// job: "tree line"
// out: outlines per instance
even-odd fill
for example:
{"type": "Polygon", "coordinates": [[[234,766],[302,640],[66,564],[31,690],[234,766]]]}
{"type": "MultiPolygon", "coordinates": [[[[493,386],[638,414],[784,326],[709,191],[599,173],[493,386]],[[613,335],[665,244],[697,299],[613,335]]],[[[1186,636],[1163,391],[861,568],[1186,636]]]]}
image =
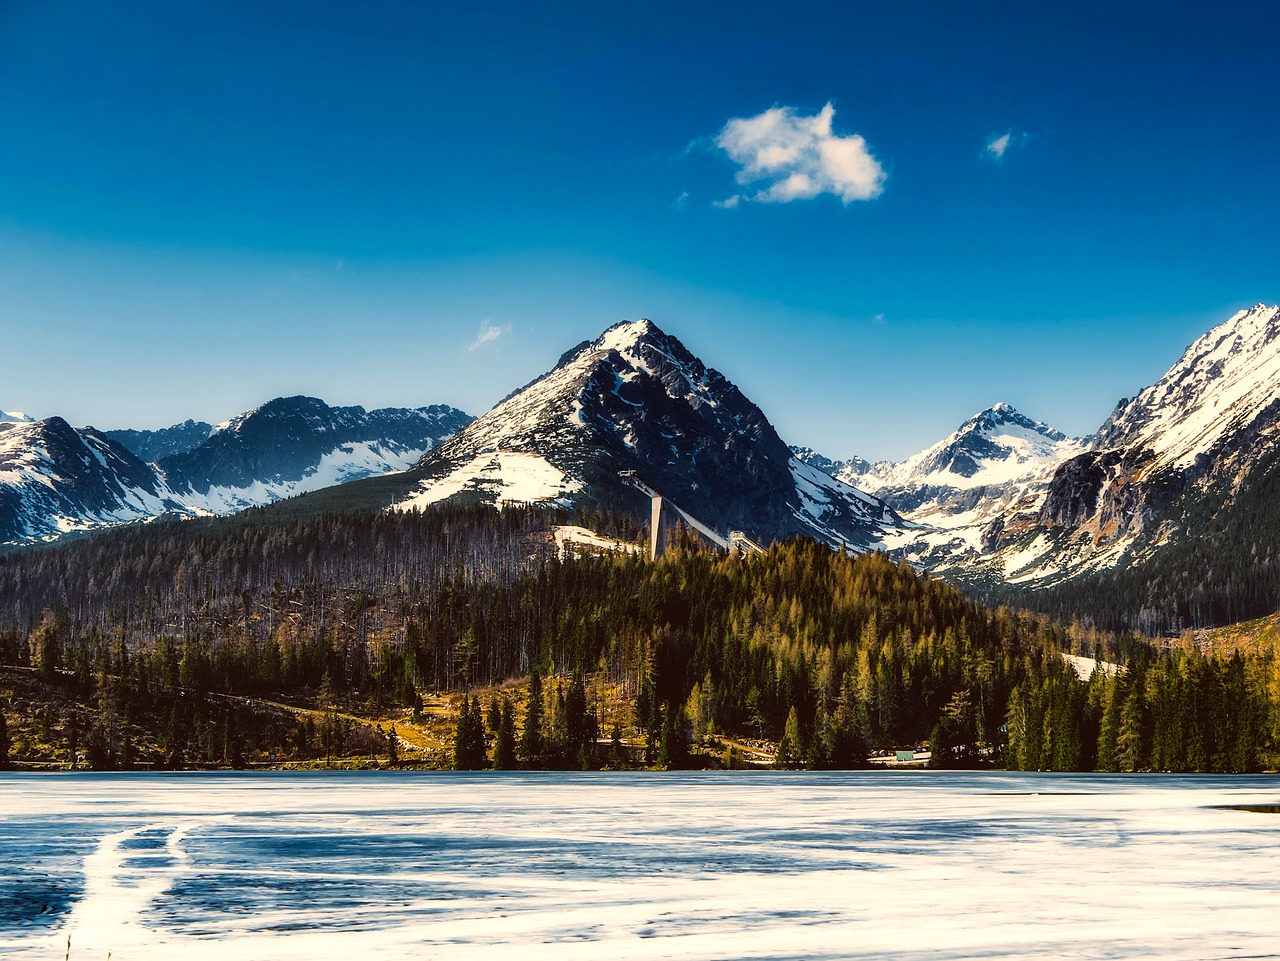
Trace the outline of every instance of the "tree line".
{"type": "MultiPolygon", "coordinates": [[[[304,757],[338,752],[386,754],[394,739],[371,729],[322,731],[292,716],[256,721],[229,701],[206,718],[187,694],[280,700],[340,715],[420,711],[425,693],[461,692],[451,745],[457,766],[592,767],[633,764],[676,767],[708,763],[707,745],[749,740],[773,743],[780,767],[860,767],[873,751],[931,746],[938,765],[1059,769],[1246,770],[1274,755],[1280,717],[1275,657],[1265,652],[1229,659],[1182,651],[1159,652],[1134,638],[1060,625],[1045,616],[980,605],[955,589],[879,554],[847,557],[807,539],[790,540],[756,557],[726,557],[678,535],[668,556],[656,564],[629,552],[562,558],[549,533],[562,514],[463,508],[414,514],[336,515],[285,522],[130,531],[0,559],[0,660],[49,683],[68,677],[82,698],[120,706],[105,715],[135,719],[103,730],[118,755],[131,729],[162,729],[184,758],[217,759],[252,753],[304,757]],[[1083,682],[1060,656],[1069,650],[1120,665],[1083,682]],[[115,558],[125,572],[89,572],[115,558]],[[100,592],[78,582],[84,577],[106,585],[100,592]]],[[[573,521],[638,536],[633,520],[597,514],[573,521]]]]}

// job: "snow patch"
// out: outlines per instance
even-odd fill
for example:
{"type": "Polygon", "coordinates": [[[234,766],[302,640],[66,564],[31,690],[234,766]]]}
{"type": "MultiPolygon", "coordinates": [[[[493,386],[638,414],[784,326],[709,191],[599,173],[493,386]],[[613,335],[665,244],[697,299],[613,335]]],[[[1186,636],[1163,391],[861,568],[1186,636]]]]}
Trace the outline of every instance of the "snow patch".
{"type": "Polygon", "coordinates": [[[392,507],[397,510],[422,509],[465,491],[473,491],[493,501],[497,508],[516,503],[562,502],[582,488],[581,482],[571,478],[539,455],[521,451],[478,455],[443,477],[425,481],[420,490],[392,507]]]}

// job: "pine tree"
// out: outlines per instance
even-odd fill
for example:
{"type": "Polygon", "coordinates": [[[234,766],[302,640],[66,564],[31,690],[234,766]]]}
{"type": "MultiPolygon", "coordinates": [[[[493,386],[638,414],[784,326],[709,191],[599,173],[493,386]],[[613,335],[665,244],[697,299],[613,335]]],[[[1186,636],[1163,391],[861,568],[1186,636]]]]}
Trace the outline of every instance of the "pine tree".
{"type": "Polygon", "coordinates": [[[802,756],[802,747],[798,716],[796,709],[793,705],[788,713],[782,738],[779,742],[774,766],[781,769],[793,769],[799,766],[802,756]]]}
{"type": "Polygon", "coordinates": [[[857,696],[857,676],[853,669],[846,672],[842,681],[840,695],[836,711],[832,719],[829,752],[829,764],[836,769],[851,769],[865,766],[869,751],[863,733],[862,714],[857,696]]]}
{"type": "Polygon", "coordinates": [[[1121,712],[1116,748],[1116,763],[1120,771],[1131,772],[1142,770],[1147,766],[1147,756],[1143,733],[1144,720],[1143,716],[1142,687],[1139,679],[1135,679],[1125,700],[1121,712]]]}
{"type": "Polygon", "coordinates": [[[387,733],[387,741],[388,763],[390,766],[395,767],[399,765],[398,744],[398,737],[394,723],[392,723],[387,733]]]}
{"type": "MultiPolygon", "coordinates": [[[[1097,757],[1098,771],[1113,772],[1118,770],[1117,749],[1120,721],[1120,684],[1118,678],[1102,676],[1106,679],[1101,682],[1104,686],[1103,700],[1104,704],[1100,724],[1097,757]]],[[[1103,674],[1098,670],[1097,675],[1103,674]]]]}
{"type": "Polygon", "coordinates": [[[7,723],[3,711],[0,711],[0,770],[9,770],[11,765],[10,754],[11,747],[7,727],[7,723]]]}
{"type": "Polygon", "coordinates": [[[674,704],[667,704],[664,712],[659,745],[658,765],[669,770],[681,769],[688,765],[688,744],[690,729],[688,718],[682,708],[674,704]]]}
{"type": "Polygon", "coordinates": [[[539,769],[543,766],[544,742],[542,730],[543,714],[542,680],[536,668],[531,674],[529,679],[527,709],[520,740],[520,755],[526,769],[539,769]]]}
{"type": "Polygon", "coordinates": [[[455,735],[454,754],[454,770],[481,770],[489,766],[489,759],[485,740],[483,712],[477,695],[468,696],[464,695],[455,735]]]}
{"type": "Polygon", "coordinates": [[[501,722],[501,708],[498,695],[495,691],[491,696],[489,702],[486,715],[486,724],[491,735],[496,735],[501,722]]]}
{"type": "Polygon", "coordinates": [[[492,767],[496,770],[506,770],[515,768],[519,765],[516,753],[516,740],[514,708],[509,698],[504,696],[501,703],[498,726],[495,734],[492,767]]]}

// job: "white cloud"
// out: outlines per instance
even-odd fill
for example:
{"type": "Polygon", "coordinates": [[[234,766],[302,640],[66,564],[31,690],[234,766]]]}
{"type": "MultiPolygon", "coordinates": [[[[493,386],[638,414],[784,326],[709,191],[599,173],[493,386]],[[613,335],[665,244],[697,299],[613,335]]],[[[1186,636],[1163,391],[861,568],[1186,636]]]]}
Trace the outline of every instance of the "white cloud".
{"type": "Polygon", "coordinates": [[[1021,144],[1030,139],[1030,135],[1022,132],[1016,132],[1011,130],[999,135],[992,135],[988,140],[985,146],[985,151],[989,158],[998,161],[1002,159],[1008,150],[1021,144]]]}
{"type": "Polygon", "coordinates": [[[676,198],[674,202],[675,209],[684,210],[687,205],[690,195],[689,191],[685,190],[680,193],[676,198]]]}
{"type": "Polygon", "coordinates": [[[857,135],[839,136],[831,130],[835,109],[829,102],[817,115],[805,116],[790,107],[775,107],[754,117],[731,119],[717,135],[715,142],[740,168],[735,177],[740,185],[758,185],[754,192],[738,194],[715,205],[730,208],[742,200],[770,203],[783,203],[830,193],[846,203],[876,198],[882,191],[886,172],[870,151],[863,137],[857,135]]]}
{"type": "Polygon", "coordinates": [[[480,331],[472,342],[468,345],[467,350],[473,352],[494,342],[503,335],[510,332],[512,328],[510,324],[502,325],[493,325],[488,319],[481,322],[480,331]]]}
{"type": "Polygon", "coordinates": [[[722,200],[717,200],[712,202],[713,206],[724,209],[734,209],[739,205],[742,195],[734,194],[722,200]]]}

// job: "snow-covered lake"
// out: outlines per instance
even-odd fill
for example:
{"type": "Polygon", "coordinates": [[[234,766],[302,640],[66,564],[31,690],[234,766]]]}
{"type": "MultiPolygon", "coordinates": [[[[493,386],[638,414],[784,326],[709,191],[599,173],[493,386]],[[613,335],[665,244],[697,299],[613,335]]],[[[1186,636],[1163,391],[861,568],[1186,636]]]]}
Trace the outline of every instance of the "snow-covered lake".
{"type": "Polygon", "coordinates": [[[434,959],[1061,958],[1280,958],[1280,815],[1218,807],[1280,804],[1280,781],[1274,778],[1140,777],[890,772],[827,774],[713,774],[322,774],[0,775],[0,957],[63,959],[69,934],[71,959],[291,959],[430,958],[434,959]]]}

